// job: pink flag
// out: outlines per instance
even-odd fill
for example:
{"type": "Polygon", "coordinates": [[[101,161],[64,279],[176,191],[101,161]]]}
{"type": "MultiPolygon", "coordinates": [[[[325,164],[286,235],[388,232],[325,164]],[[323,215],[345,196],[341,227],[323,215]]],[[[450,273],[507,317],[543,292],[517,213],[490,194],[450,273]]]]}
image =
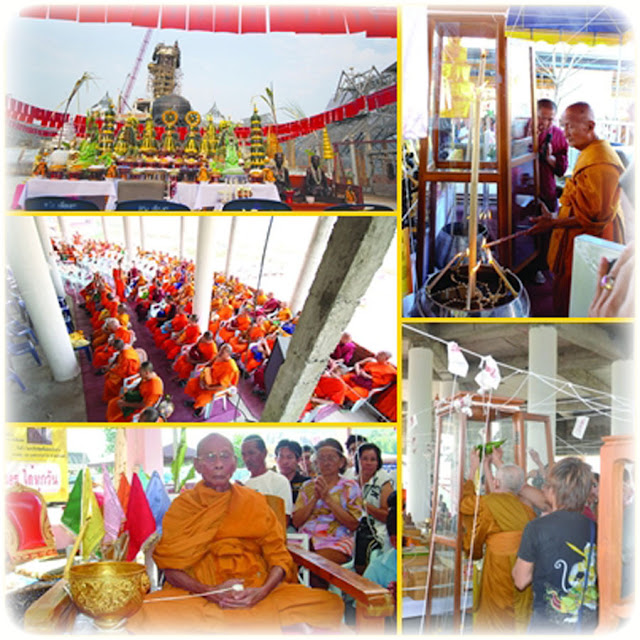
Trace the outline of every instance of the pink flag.
{"type": "Polygon", "coordinates": [[[104,542],[109,543],[116,540],[120,532],[121,525],[125,518],[125,514],[110,477],[104,465],[103,466],[103,492],[104,496],[103,513],[105,533],[104,542]]]}

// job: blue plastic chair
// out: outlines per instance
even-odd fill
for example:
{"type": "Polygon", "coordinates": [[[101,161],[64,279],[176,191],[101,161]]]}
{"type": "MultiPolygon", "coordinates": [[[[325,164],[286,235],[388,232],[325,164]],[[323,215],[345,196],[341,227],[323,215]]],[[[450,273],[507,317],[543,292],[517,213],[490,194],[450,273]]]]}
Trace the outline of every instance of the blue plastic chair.
{"type": "Polygon", "coordinates": [[[13,369],[9,367],[8,369],[8,373],[9,379],[15,382],[20,388],[24,393],[28,390],[18,375],[13,369]]]}
{"type": "Polygon", "coordinates": [[[14,320],[9,322],[7,326],[7,330],[9,334],[15,337],[27,336],[35,345],[40,344],[34,331],[30,326],[26,325],[21,322],[17,320],[14,320]]]}
{"type": "Polygon", "coordinates": [[[33,343],[29,340],[24,342],[14,343],[8,342],[8,349],[9,355],[13,356],[18,355],[22,355],[30,353],[40,367],[42,363],[33,343]]]}
{"type": "Polygon", "coordinates": [[[229,211],[291,211],[292,209],[289,205],[283,202],[276,200],[253,198],[244,198],[242,199],[236,199],[224,204],[222,211],[229,211]]]}
{"type": "Polygon", "coordinates": [[[27,211],[45,211],[49,210],[62,211],[99,211],[100,209],[96,204],[91,201],[67,197],[57,196],[40,196],[36,197],[26,198],[24,208],[27,211]]]}
{"type": "Polygon", "coordinates": [[[115,210],[118,211],[190,211],[189,207],[182,204],[164,200],[140,199],[142,200],[132,200],[117,202],[115,210]]]}

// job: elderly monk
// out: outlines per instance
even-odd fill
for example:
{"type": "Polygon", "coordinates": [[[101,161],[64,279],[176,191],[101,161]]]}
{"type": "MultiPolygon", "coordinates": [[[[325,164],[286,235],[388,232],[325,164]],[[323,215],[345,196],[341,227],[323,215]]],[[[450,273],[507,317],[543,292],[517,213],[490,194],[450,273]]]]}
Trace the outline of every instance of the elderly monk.
{"type": "Polygon", "coordinates": [[[532,219],[536,223],[531,232],[536,234],[552,230],[547,262],[554,275],[553,293],[554,311],[558,316],[568,316],[573,256],[573,243],[576,236],[586,234],[617,242],[624,242],[619,180],[624,169],[622,163],[609,143],[598,138],[595,132],[595,116],[590,106],[582,101],[567,107],[561,120],[568,143],[580,151],[571,179],[567,180],[561,198],[558,218],[554,218],[545,206],[541,204],[542,216],[532,219]]]}
{"type": "Polygon", "coordinates": [[[239,370],[235,362],[232,358],[232,348],[224,343],[210,365],[205,366],[200,375],[190,379],[185,388],[185,393],[195,399],[191,401],[185,401],[186,406],[193,407],[195,416],[200,417],[203,408],[213,400],[215,394],[237,384],[239,377],[239,370]]]}
{"type": "Polygon", "coordinates": [[[120,325],[120,322],[115,318],[108,318],[105,324],[105,330],[108,337],[105,344],[94,349],[93,354],[92,364],[99,372],[103,372],[112,360],[115,350],[112,343],[117,339],[122,340],[125,344],[132,345],[135,340],[135,334],[130,330],[120,325]]]}
{"type": "MultiPolygon", "coordinates": [[[[475,594],[473,632],[522,633],[526,631],[532,611],[533,596],[530,589],[521,592],[516,589],[511,576],[512,568],[516,560],[522,532],[527,523],[535,518],[535,512],[517,497],[524,483],[524,471],[516,465],[502,465],[496,473],[493,492],[483,495],[477,500],[473,480],[469,479],[464,484],[460,511],[465,529],[463,545],[468,553],[473,540],[472,557],[476,559],[482,558],[484,546],[484,559],[479,591],[475,594]],[[474,514],[477,502],[478,506],[474,530],[474,514]]],[[[469,472],[470,478],[474,478],[480,465],[480,458],[477,449],[472,449],[469,472]]]]}
{"type": "Polygon", "coordinates": [[[306,624],[315,628],[335,631],[341,624],[343,605],[340,596],[298,584],[295,565],[285,546],[285,533],[263,495],[230,481],[238,463],[231,442],[220,434],[210,434],[199,443],[194,467],[203,477],[194,489],[184,492],[175,499],[164,517],[162,537],[152,554],[158,567],[164,571],[166,581],[162,590],[147,596],[141,608],[127,623],[127,631],[135,633],[184,633],[197,634],[254,632],[262,635],[285,632],[306,624]],[[163,600],[181,596],[185,599],[163,600]]]}
{"type": "Polygon", "coordinates": [[[183,346],[194,345],[199,339],[201,332],[198,323],[198,317],[195,313],[188,316],[188,324],[180,331],[176,335],[168,338],[161,345],[168,359],[173,360],[178,354],[183,346]]]}
{"type": "Polygon", "coordinates": [[[343,375],[342,380],[346,383],[345,392],[345,400],[353,404],[363,398],[367,398],[372,389],[383,387],[391,383],[396,380],[397,372],[396,367],[390,363],[391,353],[384,351],[380,351],[373,357],[366,358],[356,363],[354,368],[354,372],[343,375]]]}
{"type": "Polygon", "coordinates": [[[158,404],[162,397],[164,390],[163,380],[155,373],[153,365],[149,360],[140,365],[140,383],[126,392],[122,388],[118,397],[112,399],[108,404],[106,418],[108,422],[127,422],[132,421],[134,416],[148,407],[153,407],[158,404]]]}
{"type": "Polygon", "coordinates": [[[178,381],[186,383],[196,365],[206,363],[212,360],[218,351],[213,335],[210,331],[206,331],[195,344],[188,351],[179,357],[173,365],[173,369],[177,375],[178,381]]]}
{"type": "Polygon", "coordinates": [[[105,377],[105,381],[103,395],[103,402],[107,403],[118,396],[124,380],[125,379],[139,372],[140,366],[140,359],[137,352],[129,345],[122,340],[116,339],[113,344],[117,356],[114,362],[107,370],[105,377]]]}

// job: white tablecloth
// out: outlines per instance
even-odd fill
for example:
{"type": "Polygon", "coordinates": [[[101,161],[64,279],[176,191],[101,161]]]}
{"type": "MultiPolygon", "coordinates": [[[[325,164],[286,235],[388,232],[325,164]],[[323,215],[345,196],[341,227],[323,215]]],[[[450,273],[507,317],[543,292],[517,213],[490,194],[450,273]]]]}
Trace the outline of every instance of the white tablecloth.
{"type": "Polygon", "coordinates": [[[26,198],[45,196],[87,197],[92,196],[107,196],[106,210],[113,210],[116,204],[117,192],[116,179],[92,180],[86,180],[50,179],[34,177],[27,180],[19,201],[20,206],[24,207],[26,198]]]}
{"type": "MultiPolygon", "coordinates": [[[[229,185],[222,183],[185,183],[179,182],[176,186],[176,191],[172,201],[186,205],[190,210],[200,210],[206,207],[212,207],[216,210],[222,210],[223,204],[230,200],[236,199],[236,190],[239,185],[229,185]]],[[[260,184],[256,182],[241,186],[250,187],[254,198],[281,201],[275,183],[260,184]]]]}

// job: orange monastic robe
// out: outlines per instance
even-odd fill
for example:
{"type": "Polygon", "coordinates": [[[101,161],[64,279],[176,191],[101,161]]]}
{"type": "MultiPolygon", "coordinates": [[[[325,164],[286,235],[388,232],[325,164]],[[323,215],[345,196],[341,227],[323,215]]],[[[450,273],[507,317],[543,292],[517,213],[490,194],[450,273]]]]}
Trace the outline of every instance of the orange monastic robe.
{"type": "Polygon", "coordinates": [[[190,379],[185,388],[185,393],[195,399],[194,410],[203,407],[213,400],[213,396],[217,392],[205,389],[201,386],[201,382],[210,386],[215,385],[221,385],[224,389],[236,384],[239,378],[239,371],[235,361],[231,360],[225,361],[220,361],[214,362],[209,366],[205,367],[199,376],[190,379]]]}
{"type": "MultiPolygon", "coordinates": [[[[217,492],[200,481],[194,489],[181,494],[172,503],[164,518],[162,538],[155,548],[153,558],[160,569],[178,569],[186,572],[202,583],[214,586],[233,578],[242,579],[245,587],[254,588],[264,584],[271,568],[277,566],[284,570],[285,578],[267,596],[249,609],[223,609],[202,597],[145,604],[127,622],[127,631],[141,634],[184,633],[186,624],[190,634],[231,633],[257,633],[261,635],[280,633],[283,627],[304,623],[316,628],[335,631],[340,627],[343,613],[343,604],[340,596],[321,589],[311,589],[297,583],[296,569],[285,545],[285,534],[274,512],[268,505],[264,497],[251,489],[233,484],[228,492],[217,492]]],[[[166,582],[162,590],[146,596],[144,600],[188,595],[187,591],[171,586],[166,582]]]]}
{"type": "Polygon", "coordinates": [[[125,417],[122,412],[121,408],[117,405],[119,397],[114,398],[108,403],[106,418],[108,422],[128,422],[132,421],[134,414],[142,411],[146,408],[155,406],[161,398],[164,390],[164,385],[162,380],[158,375],[154,373],[151,379],[142,381],[139,386],[140,394],[142,398],[143,405],[133,413],[125,417]]]}
{"type": "MultiPolygon", "coordinates": [[[[376,361],[371,361],[362,366],[365,371],[372,376],[372,388],[377,388],[385,386],[395,380],[397,375],[397,371],[394,365],[387,363],[380,363],[376,361]]],[[[371,390],[358,385],[354,380],[357,374],[351,372],[341,378],[349,385],[345,389],[345,396],[353,403],[362,398],[367,398],[371,390]]]]}
{"type": "MultiPolygon", "coordinates": [[[[342,379],[331,376],[322,376],[319,380],[313,393],[313,396],[323,399],[330,400],[336,404],[341,405],[344,401],[346,389],[346,385],[342,379]]],[[[311,400],[306,406],[304,411],[306,412],[312,409],[314,405],[311,400]]]]}
{"type": "Polygon", "coordinates": [[[107,403],[118,395],[124,379],[137,373],[140,368],[140,359],[137,352],[131,347],[125,347],[120,353],[113,368],[108,371],[105,377],[105,381],[103,395],[103,402],[107,403]]]}
{"type": "Polygon", "coordinates": [[[560,315],[568,315],[568,311],[573,257],[573,245],[575,237],[581,234],[588,234],[621,243],[624,238],[622,212],[620,204],[619,178],[624,168],[618,156],[606,140],[595,140],[581,151],[574,168],[572,177],[567,180],[560,201],[559,219],[573,217],[577,219],[576,226],[569,228],[559,228],[552,231],[547,259],[554,276],[553,292],[555,311],[560,315]]]}
{"type": "Polygon", "coordinates": [[[162,327],[158,327],[153,331],[154,341],[156,346],[161,347],[162,343],[170,337],[171,333],[180,331],[186,327],[189,321],[186,314],[182,313],[183,314],[177,314],[170,322],[171,330],[165,333],[162,331],[162,327]]]}
{"type": "MultiPolygon", "coordinates": [[[[106,344],[93,351],[93,356],[92,365],[96,368],[106,367],[116,350],[110,344],[106,344]]],[[[131,331],[123,327],[119,327],[114,333],[114,339],[122,339],[125,344],[130,344],[133,337],[133,335],[131,331]]]]}
{"type": "MultiPolygon", "coordinates": [[[[532,611],[533,595],[530,587],[521,592],[516,589],[511,576],[512,569],[516,561],[521,535],[527,523],[536,517],[534,511],[512,494],[500,492],[480,496],[473,550],[473,558],[481,558],[486,544],[480,587],[474,600],[473,632],[511,633],[525,633],[532,611]]],[[[460,511],[465,526],[464,549],[470,550],[476,496],[472,480],[467,480],[464,485],[460,511]]]]}
{"type": "MultiPolygon", "coordinates": [[[[184,380],[188,380],[195,365],[189,361],[186,353],[178,359],[173,366],[174,371],[176,372],[179,379],[184,380]]],[[[212,360],[218,352],[215,342],[208,343],[202,342],[198,345],[198,349],[202,357],[200,361],[202,363],[212,360]]]]}
{"type": "Polygon", "coordinates": [[[168,359],[173,360],[178,354],[182,346],[191,345],[196,343],[200,337],[200,327],[196,324],[189,324],[186,328],[183,334],[176,339],[169,338],[163,342],[161,346],[167,356],[168,359]]]}

